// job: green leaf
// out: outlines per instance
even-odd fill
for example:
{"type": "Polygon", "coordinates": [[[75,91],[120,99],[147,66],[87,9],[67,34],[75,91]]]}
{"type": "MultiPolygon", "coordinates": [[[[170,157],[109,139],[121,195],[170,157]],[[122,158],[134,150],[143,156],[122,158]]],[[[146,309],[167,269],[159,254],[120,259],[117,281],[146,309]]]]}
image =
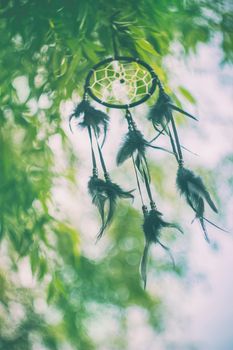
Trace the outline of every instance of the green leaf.
{"type": "Polygon", "coordinates": [[[34,244],[30,253],[30,260],[31,270],[33,275],[35,274],[39,265],[40,260],[39,259],[39,249],[38,244],[34,244]]]}
{"type": "Polygon", "coordinates": [[[0,243],[3,238],[4,234],[4,228],[3,217],[0,221],[0,243]]]}
{"type": "Polygon", "coordinates": [[[47,261],[45,257],[40,257],[38,269],[38,280],[42,280],[44,277],[48,270],[48,266],[47,261]]]}
{"type": "Polygon", "coordinates": [[[51,302],[53,299],[56,293],[56,289],[53,279],[49,284],[47,290],[47,302],[50,303],[51,303],[51,302]]]}
{"type": "Polygon", "coordinates": [[[181,93],[190,103],[194,104],[198,103],[197,102],[195,98],[187,89],[182,86],[179,86],[178,88],[181,93]]]}
{"type": "Polygon", "coordinates": [[[136,40],[136,46],[138,46],[142,49],[150,53],[151,54],[155,55],[156,57],[159,56],[158,52],[155,50],[151,43],[144,39],[140,39],[136,40]]]}

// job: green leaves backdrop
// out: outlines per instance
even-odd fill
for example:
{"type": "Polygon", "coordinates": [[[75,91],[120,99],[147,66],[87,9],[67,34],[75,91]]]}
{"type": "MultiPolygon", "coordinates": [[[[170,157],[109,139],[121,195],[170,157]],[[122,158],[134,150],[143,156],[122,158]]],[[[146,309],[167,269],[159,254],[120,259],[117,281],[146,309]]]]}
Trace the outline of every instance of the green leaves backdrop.
{"type": "MultiPolygon", "coordinates": [[[[133,305],[146,311],[148,326],[157,331],[163,330],[163,302],[156,296],[143,291],[138,273],[138,268],[144,240],[140,231],[140,215],[135,209],[120,206],[118,215],[109,234],[110,244],[99,260],[93,260],[84,255],[78,227],[73,227],[71,222],[60,215],[52,193],[57,179],[63,179],[72,186],[76,186],[79,170],[79,161],[62,126],[61,104],[76,94],[81,95],[84,79],[91,66],[99,60],[112,55],[111,29],[108,23],[112,22],[119,46],[122,54],[139,57],[148,62],[160,76],[169,91],[169,77],[163,67],[163,61],[167,56],[176,54],[175,48],[177,44],[184,57],[195,51],[200,43],[208,43],[217,36],[223,55],[223,64],[231,63],[233,59],[232,13],[228,1],[203,1],[129,0],[99,1],[85,0],[54,1],[46,0],[1,0],[0,5],[0,165],[0,234],[1,244],[0,273],[0,350],[21,350],[33,349],[36,343],[39,349],[76,349],[87,350],[100,348],[95,337],[90,331],[91,322],[98,323],[103,314],[113,313],[116,320],[116,338],[103,340],[107,349],[127,349],[126,328],[127,310],[133,305]],[[60,172],[56,165],[56,158],[50,144],[53,135],[59,135],[66,162],[66,172],[60,172]],[[29,262],[34,279],[33,289],[22,286],[20,278],[20,265],[24,261],[29,262]],[[57,314],[56,321],[50,322],[47,315],[57,314]]],[[[192,103],[196,102],[186,87],[179,86],[177,97],[182,96],[192,103]]],[[[163,181],[163,169],[152,164],[152,172],[163,181]]],[[[168,272],[171,268],[162,259],[158,264],[158,271],[168,272]]],[[[181,263],[173,273],[180,276],[185,268],[185,263],[181,263]]]]}

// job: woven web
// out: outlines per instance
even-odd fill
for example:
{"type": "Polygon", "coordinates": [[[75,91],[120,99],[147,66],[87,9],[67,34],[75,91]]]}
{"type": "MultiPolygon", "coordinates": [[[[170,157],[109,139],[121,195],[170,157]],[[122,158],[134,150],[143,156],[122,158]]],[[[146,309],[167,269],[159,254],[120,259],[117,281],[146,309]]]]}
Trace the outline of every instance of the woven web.
{"type": "Polygon", "coordinates": [[[152,85],[152,78],[150,73],[145,67],[140,64],[136,62],[127,62],[115,60],[100,68],[96,70],[94,70],[90,81],[90,87],[94,95],[99,98],[102,102],[106,102],[112,104],[128,104],[139,101],[144,97],[149,94],[150,89],[152,85]]]}

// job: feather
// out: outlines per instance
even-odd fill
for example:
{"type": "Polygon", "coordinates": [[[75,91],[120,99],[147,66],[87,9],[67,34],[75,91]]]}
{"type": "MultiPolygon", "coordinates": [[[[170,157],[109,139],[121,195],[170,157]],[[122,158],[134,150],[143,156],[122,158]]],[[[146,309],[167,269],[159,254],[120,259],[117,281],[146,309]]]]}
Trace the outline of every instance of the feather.
{"type": "Polygon", "coordinates": [[[92,202],[97,208],[99,212],[101,219],[101,227],[97,236],[97,241],[101,238],[107,226],[111,223],[115,210],[118,198],[129,198],[133,199],[134,197],[131,191],[124,191],[120,186],[108,179],[106,181],[98,178],[97,176],[92,176],[88,183],[88,189],[90,194],[92,198],[92,202]],[[108,206],[108,208],[105,207],[108,206]]]}
{"type": "Polygon", "coordinates": [[[166,149],[162,147],[156,146],[151,145],[148,141],[144,139],[143,135],[139,130],[135,129],[136,130],[131,130],[126,134],[123,142],[118,152],[117,157],[117,165],[120,165],[129,158],[133,156],[136,151],[135,162],[135,163],[141,175],[143,174],[143,169],[144,169],[150,179],[148,167],[145,154],[146,150],[147,146],[148,147],[164,151],[173,154],[173,153],[166,149]]]}
{"type": "Polygon", "coordinates": [[[100,180],[97,176],[93,176],[89,179],[88,186],[89,194],[90,194],[92,198],[92,202],[97,208],[99,212],[101,219],[101,227],[99,231],[98,236],[103,234],[103,232],[105,228],[105,203],[107,198],[105,192],[104,194],[105,185],[105,181],[101,179],[100,180]]]}
{"type": "Polygon", "coordinates": [[[92,127],[99,138],[99,136],[102,130],[104,135],[103,138],[102,146],[105,140],[108,127],[109,117],[108,115],[101,111],[96,109],[90,105],[90,104],[87,100],[83,100],[80,104],[77,105],[74,111],[71,115],[69,119],[70,129],[71,127],[71,122],[73,118],[80,120],[78,124],[81,128],[92,127]]]}
{"type": "Polygon", "coordinates": [[[144,158],[145,156],[146,146],[146,142],[142,134],[139,130],[135,130],[131,131],[131,129],[125,136],[124,140],[118,152],[117,157],[117,165],[119,165],[129,158],[136,152],[142,157],[144,158]]]}
{"type": "Polygon", "coordinates": [[[166,120],[165,113],[168,107],[169,107],[168,103],[171,102],[171,98],[161,90],[160,90],[158,99],[157,100],[155,104],[150,110],[148,117],[148,119],[152,121],[153,125],[157,126],[161,126],[164,128],[166,124],[166,120]]]}
{"type": "Polygon", "coordinates": [[[183,193],[187,199],[188,197],[190,201],[194,200],[193,205],[194,203],[195,202],[199,202],[198,199],[201,198],[206,201],[212,210],[217,213],[218,211],[205,186],[201,178],[193,173],[192,171],[183,167],[179,167],[177,174],[177,185],[182,195],[183,193]]]}
{"type": "Polygon", "coordinates": [[[187,202],[196,214],[195,218],[199,220],[206,240],[209,242],[209,240],[204,220],[208,221],[204,218],[205,206],[206,201],[210,207],[213,211],[217,213],[218,211],[205,186],[201,178],[188,169],[183,167],[179,167],[177,174],[177,178],[176,180],[177,186],[181,194],[185,196],[187,202]]]}
{"type": "Polygon", "coordinates": [[[149,180],[150,178],[148,166],[146,159],[145,153],[146,151],[146,147],[149,146],[149,145],[145,139],[144,139],[143,135],[139,130],[135,129],[136,130],[131,130],[126,134],[123,142],[118,152],[116,161],[118,166],[120,165],[129,158],[133,156],[136,151],[135,161],[135,165],[143,178],[143,168],[146,173],[148,177],[149,180]]]}
{"type": "Polygon", "coordinates": [[[152,123],[156,130],[158,126],[162,126],[163,129],[166,129],[166,125],[171,119],[172,114],[172,110],[174,110],[181,113],[186,116],[195,120],[197,120],[197,118],[188,113],[182,109],[178,107],[173,104],[171,98],[161,89],[160,88],[159,96],[155,104],[150,110],[148,117],[148,118],[152,123]]]}
{"type": "Polygon", "coordinates": [[[142,280],[144,285],[144,289],[146,288],[147,278],[147,267],[148,257],[150,246],[150,242],[148,241],[146,241],[142,256],[140,266],[140,272],[142,280]]]}
{"type": "MultiPolygon", "coordinates": [[[[129,191],[125,191],[118,185],[110,180],[106,180],[105,185],[104,192],[107,198],[108,204],[108,212],[106,216],[105,227],[107,227],[111,222],[114,215],[117,202],[117,199],[120,198],[128,199],[132,199],[134,198],[133,193],[132,195],[133,190],[129,191]]],[[[102,235],[98,235],[98,239],[101,238],[102,235]]]]}
{"type": "MultiPolygon", "coordinates": [[[[183,232],[179,225],[178,225],[174,223],[169,223],[163,220],[162,218],[162,214],[158,211],[154,209],[153,209],[144,214],[144,218],[143,229],[146,243],[145,244],[144,250],[141,261],[140,270],[141,276],[144,284],[144,288],[146,287],[147,273],[146,274],[149,248],[152,243],[157,243],[161,245],[166,251],[170,250],[160,242],[159,239],[161,231],[164,228],[174,228],[183,233],[183,232]]],[[[172,261],[174,262],[173,258],[172,261]]]]}

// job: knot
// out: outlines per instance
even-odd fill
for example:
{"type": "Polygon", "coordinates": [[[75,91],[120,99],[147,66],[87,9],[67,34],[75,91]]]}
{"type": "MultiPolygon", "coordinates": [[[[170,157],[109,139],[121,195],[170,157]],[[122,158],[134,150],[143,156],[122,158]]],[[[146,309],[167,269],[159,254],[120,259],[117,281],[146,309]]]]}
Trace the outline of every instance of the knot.
{"type": "Polygon", "coordinates": [[[126,112],[126,116],[125,116],[126,118],[128,123],[128,127],[129,131],[132,131],[137,129],[136,124],[133,119],[131,114],[129,110],[127,108],[126,112]]]}
{"type": "Polygon", "coordinates": [[[93,168],[93,177],[97,177],[96,178],[98,177],[98,172],[97,168],[93,168]]]}
{"type": "Polygon", "coordinates": [[[104,177],[106,181],[110,181],[110,177],[107,171],[106,173],[105,171],[104,176],[104,177]]]}
{"type": "Polygon", "coordinates": [[[145,216],[148,212],[148,209],[146,205],[143,205],[142,208],[143,213],[145,216]]]}
{"type": "Polygon", "coordinates": [[[155,202],[153,201],[151,201],[150,204],[152,210],[155,210],[156,208],[155,202]]]}
{"type": "Polygon", "coordinates": [[[183,159],[179,159],[178,162],[179,167],[182,168],[184,164],[184,163],[183,159]]]}

